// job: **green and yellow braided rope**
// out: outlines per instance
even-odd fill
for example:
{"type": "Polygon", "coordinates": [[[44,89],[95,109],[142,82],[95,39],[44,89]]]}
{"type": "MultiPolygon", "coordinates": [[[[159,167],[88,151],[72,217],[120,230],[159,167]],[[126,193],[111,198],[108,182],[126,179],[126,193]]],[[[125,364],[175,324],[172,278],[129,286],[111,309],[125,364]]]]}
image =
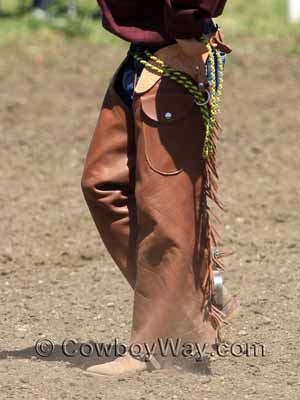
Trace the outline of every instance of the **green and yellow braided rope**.
{"type": "Polygon", "coordinates": [[[219,52],[208,44],[207,46],[209,54],[209,58],[211,67],[212,81],[210,92],[210,100],[208,103],[204,94],[192,80],[181,72],[167,65],[161,60],[146,50],[144,54],[149,59],[145,59],[137,53],[132,54],[134,58],[144,66],[161,75],[175,81],[184,87],[192,96],[197,106],[201,108],[202,114],[206,129],[205,141],[203,151],[203,156],[206,160],[214,153],[213,138],[213,133],[216,122],[216,117],[220,109],[220,105],[223,86],[223,63],[222,58],[219,52]],[[216,77],[215,56],[217,61],[219,77],[218,88],[217,86],[216,77]]]}

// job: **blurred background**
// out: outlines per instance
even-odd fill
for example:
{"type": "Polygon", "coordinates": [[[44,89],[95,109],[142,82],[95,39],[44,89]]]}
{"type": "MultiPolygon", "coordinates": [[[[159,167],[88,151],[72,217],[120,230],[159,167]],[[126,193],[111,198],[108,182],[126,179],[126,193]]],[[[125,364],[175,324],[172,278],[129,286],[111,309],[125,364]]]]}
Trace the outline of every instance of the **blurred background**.
{"type": "Polygon", "coordinates": [[[224,15],[217,21],[225,33],[225,40],[234,50],[227,61],[222,112],[222,132],[219,145],[220,196],[229,211],[220,215],[221,246],[235,252],[226,262],[225,281],[230,290],[239,296],[242,306],[241,315],[221,334],[228,342],[265,343],[267,357],[232,357],[212,359],[210,375],[203,377],[196,373],[157,372],[115,382],[106,379],[104,384],[83,376],[82,370],[96,360],[81,357],[67,358],[58,350],[52,357],[38,359],[34,349],[36,339],[47,337],[59,344],[67,337],[84,341],[93,340],[109,343],[114,337],[127,341],[130,334],[132,303],[132,295],[101,243],[81,194],[80,181],[85,155],[94,129],[104,93],[113,72],[126,53],[128,45],[103,30],[96,0],[67,1],[0,0],[0,206],[1,212],[0,235],[0,372],[1,398],[18,399],[105,399],[112,400],[116,398],[148,400],[165,399],[213,400],[252,399],[299,399],[300,377],[299,315],[300,303],[300,244],[299,126],[300,44],[299,1],[294,0],[294,18],[288,18],[288,0],[228,0],[224,15]]]}
{"type": "MultiPolygon", "coordinates": [[[[99,24],[100,12],[96,0],[0,0],[1,28],[0,26],[1,41],[6,41],[15,38],[26,37],[33,33],[38,33],[43,38],[52,37],[61,32],[68,37],[79,37],[98,43],[102,43],[109,40],[106,34],[99,30],[99,24]]],[[[299,9],[298,0],[255,0],[247,3],[241,0],[233,0],[228,2],[225,14],[220,20],[220,24],[224,27],[229,38],[239,42],[240,38],[259,37],[263,36],[264,40],[272,43],[289,39],[290,43],[286,46],[289,53],[298,52],[296,44],[299,40],[300,29],[299,24],[288,24],[289,2],[295,15],[300,13],[299,9]]]]}

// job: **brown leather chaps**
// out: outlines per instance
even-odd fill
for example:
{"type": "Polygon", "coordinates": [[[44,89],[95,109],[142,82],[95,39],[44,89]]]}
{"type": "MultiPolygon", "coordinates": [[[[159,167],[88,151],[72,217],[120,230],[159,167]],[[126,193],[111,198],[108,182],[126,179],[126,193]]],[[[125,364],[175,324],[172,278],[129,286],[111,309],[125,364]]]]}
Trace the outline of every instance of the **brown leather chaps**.
{"type": "Polygon", "coordinates": [[[146,85],[144,92],[135,93],[132,109],[128,108],[116,92],[114,85],[116,73],[106,93],[94,135],[87,156],[82,181],[84,196],[101,237],[108,251],[134,291],[134,303],[131,342],[151,345],[159,340],[171,339],[211,344],[215,343],[217,330],[212,317],[207,282],[211,284],[211,235],[207,203],[207,190],[208,170],[207,163],[202,157],[205,133],[204,123],[199,108],[195,106],[192,96],[177,83],[166,78],[160,78],[150,87],[146,85]]]}

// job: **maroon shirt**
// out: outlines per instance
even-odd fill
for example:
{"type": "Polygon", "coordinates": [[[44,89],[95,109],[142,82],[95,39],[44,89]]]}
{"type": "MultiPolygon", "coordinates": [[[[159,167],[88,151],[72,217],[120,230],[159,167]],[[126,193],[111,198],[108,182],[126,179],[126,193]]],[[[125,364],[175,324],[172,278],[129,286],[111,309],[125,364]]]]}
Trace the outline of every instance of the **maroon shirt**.
{"type": "Polygon", "coordinates": [[[201,34],[207,21],[221,14],[225,6],[226,0],[97,0],[102,10],[103,16],[102,20],[104,28],[127,41],[152,44],[163,44],[167,42],[172,42],[175,38],[182,39],[186,39],[195,37],[201,34]]]}

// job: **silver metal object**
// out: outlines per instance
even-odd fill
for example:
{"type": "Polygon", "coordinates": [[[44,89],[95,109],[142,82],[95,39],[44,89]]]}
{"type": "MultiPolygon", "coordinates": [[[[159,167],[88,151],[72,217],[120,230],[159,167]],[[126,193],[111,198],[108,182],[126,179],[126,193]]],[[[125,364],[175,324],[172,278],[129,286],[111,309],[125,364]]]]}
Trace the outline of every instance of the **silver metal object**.
{"type": "Polygon", "coordinates": [[[172,117],[172,113],[170,112],[166,112],[164,116],[165,116],[166,119],[171,119],[172,117]]]}
{"type": "Polygon", "coordinates": [[[223,279],[223,275],[221,271],[215,271],[213,272],[214,276],[214,292],[213,290],[214,303],[217,305],[223,305],[224,300],[223,291],[223,283],[224,285],[223,279]]]}
{"type": "Polygon", "coordinates": [[[220,250],[216,248],[214,251],[214,257],[218,258],[220,255],[220,250]]]}
{"type": "Polygon", "coordinates": [[[199,106],[203,106],[209,103],[211,96],[209,90],[206,89],[205,92],[207,95],[207,99],[202,103],[195,101],[195,103],[199,106]]]}

